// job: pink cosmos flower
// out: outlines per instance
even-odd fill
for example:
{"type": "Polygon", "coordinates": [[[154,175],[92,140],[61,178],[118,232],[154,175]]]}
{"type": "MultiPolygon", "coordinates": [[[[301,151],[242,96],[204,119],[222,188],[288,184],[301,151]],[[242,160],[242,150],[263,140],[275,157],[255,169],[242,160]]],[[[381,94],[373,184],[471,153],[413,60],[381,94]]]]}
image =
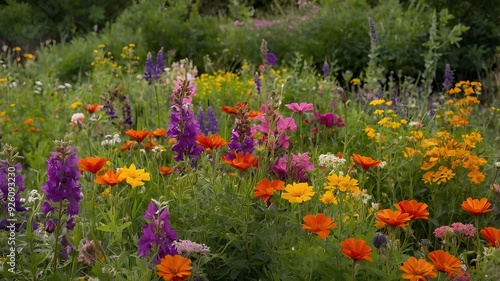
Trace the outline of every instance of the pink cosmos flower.
{"type": "Polygon", "coordinates": [[[77,124],[84,125],[84,123],[85,115],[82,113],[76,113],[72,115],[71,120],[71,124],[74,126],[79,125],[77,124]]]}
{"type": "Polygon", "coordinates": [[[297,113],[301,114],[306,111],[310,111],[314,110],[314,108],[313,104],[309,103],[299,103],[301,104],[296,103],[292,103],[290,104],[286,104],[285,106],[289,109],[297,113]]]}
{"type": "Polygon", "coordinates": [[[235,27],[240,26],[244,26],[245,24],[245,23],[238,20],[235,20],[233,24],[235,27]]]}

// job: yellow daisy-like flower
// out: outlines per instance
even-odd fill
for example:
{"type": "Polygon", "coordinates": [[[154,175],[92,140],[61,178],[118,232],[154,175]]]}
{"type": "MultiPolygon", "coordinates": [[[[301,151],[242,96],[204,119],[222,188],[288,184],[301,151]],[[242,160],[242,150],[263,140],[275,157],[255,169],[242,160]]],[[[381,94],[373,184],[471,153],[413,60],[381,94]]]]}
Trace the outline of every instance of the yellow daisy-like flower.
{"type": "Polygon", "coordinates": [[[361,80],[358,78],[353,78],[350,82],[351,84],[356,85],[360,84],[361,80]]]}
{"type": "Polygon", "coordinates": [[[338,204],[338,202],[337,198],[336,198],[331,190],[329,190],[323,194],[320,198],[320,202],[321,201],[325,204],[338,204]]]}
{"type": "Polygon", "coordinates": [[[380,105],[386,102],[384,99],[379,99],[375,100],[372,100],[369,104],[369,105],[376,106],[380,105]]]}
{"type": "Polygon", "coordinates": [[[71,108],[74,109],[83,104],[82,102],[78,101],[73,103],[70,105],[71,108]]]}
{"type": "Polygon", "coordinates": [[[131,164],[129,168],[125,167],[121,169],[120,170],[121,173],[117,180],[124,180],[134,188],[138,186],[143,186],[144,184],[143,180],[144,181],[149,181],[150,179],[150,174],[144,171],[146,170],[142,169],[136,169],[136,168],[135,164],[131,164]]]}
{"type": "Polygon", "coordinates": [[[286,193],[283,193],[281,197],[287,200],[291,203],[298,202],[296,203],[301,203],[310,200],[312,196],[316,193],[312,191],[313,187],[308,185],[308,183],[294,183],[292,184],[288,184],[285,188],[286,193]]]}

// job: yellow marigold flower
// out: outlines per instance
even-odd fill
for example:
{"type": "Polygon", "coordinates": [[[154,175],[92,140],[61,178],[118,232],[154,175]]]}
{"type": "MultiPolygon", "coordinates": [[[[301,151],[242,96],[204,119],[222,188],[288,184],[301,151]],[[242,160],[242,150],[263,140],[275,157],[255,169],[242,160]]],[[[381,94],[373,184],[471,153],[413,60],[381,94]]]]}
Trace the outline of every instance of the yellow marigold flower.
{"type": "Polygon", "coordinates": [[[421,166],[420,169],[423,170],[428,170],[434,167],[437,163],[437,162],[424,161],[421,166]]]}
{"type": "Polygon", "coordinates": [[[392,119],[388,117],[384,117],[384,118],[378,121],[377,124],[385,127],[385,125],[392,119]]]}
{"type": "Polygon", "coordinates": [[[82,105],[83,103],[79,101],[73,103],[69,106],[73,109],[77,108],[77,107],[82,105]]]}
{"type": "Polygon", "coordinates": [[[360,84],[361,80],[358,78],[353,78],[350,82],[351,84],[356,85],[360,84]]]}
{"type": "Polygon", "coordinates": [[[466,169],[473,170],[478,168],[476,167],[479,167],[484,165],[487,163],[486,159],[470,154],[472,155],[468,155],[464,161],[462,163],[462,167],[466,169]]]}
{"type": "Polygon", "coordinates": [[[376,106],[380,105],[386,102],[385,101],[384,99],[378,99],[376,100],[372,100],[369,104],[369,105],[376,106]]]}
{"type": "Polygon", "coordinates": [[[435,172],[433,176],[432,181],[437,183],[438,184],[444,183],[452,179],[457,174],[453,173],[453,170],[449,169],[448,168],[444,166],[440,166],[438,170],[438,171],[435,172]]]}
{"type": "Polygon", "coordinates": [[[484,173],[481,172],[477,169],[473,169],[475,170],[470,171],[467,175],[471,183],[478,184],[484,181],[485,177],[484,173]]]}
{"type": "Polygon", "coordinates": [[[415,140],[413,141],[418,141],[423,139],[424,137],[423,132],[421,131],[410,131],[410,139],[415,140]]]}
{"type": "Polygon", "coordinates": [[[0,83],[2,83],[8,81],[8,78],[4,77],[3,77],[1,78],[0,79],[0,83]]]}
{"type": "Polygon", "coordinates": [[[474,89],[471,87],[467,87],[466,89],[465,87],[464,94],[467,96],[471,95],[475,93],[474,89]]]}
{"type": "Polygon", "coordinates": [[[10,107],[15,107],[16,104],[12,103],[11,102],[10,107]]]}
{"type": "Polygon", "coordinates": [[[422,181],[423,179],[424,183],[428,184],[432,182],[432,177],[433,179],[434,172],[430,171],[428,172],[426,172],[422,177],[422,181]]]}
{"type": "Polygon", "coordinates": [[[385,103],[387,106],[391,106],[392,105],[392,101],[388,101],[385,103]]]}
{"type": "Polygon", "coordinates": [[[124,180],[134,188],[138,186],[143,186],[144,184],[143,180],[144,181],[149,181],[150,179],[150,174],[144,171],[146,170],[142,169],[136,169],[136,168],[135,164],[131,164],[129,168],[125,167],[119,170],[121,171],[119,178],[118,176],[118,180],[124,180]]]}
{"type": "Polygon", "coordinates": [[[24,57],[29,60],[33,60],[35,56],[34,55],[29,53],[27,53],[23,54],[24,57]]]}
{"type": "Polygon", "coordinates": [[[405,158],[412,157],[415,155],[415,149],[408,147],[407,146],[403,152],[403,155],[405,158]]]}
{"type": "Polygon", "coordinates": [[[401,119],[400,122],[401,124],[405,125],[409,122],[405,119],[401,119]]]}
{"type": "Polygon", "coordinates": [[[373,129],[373,128],[369,126],[364,128],[364,131],[368,137],[372,139],[376,137],[375,129],[373,129]]]}
{"type": "Polygon", "coordinates": [[[32,118],[30,118],[23,122],[24,125],[28,125],[29,126],[34,125],[34,119],[32,118]]]}
{"type": "Polygon", "coordinates": [[[327,190],[320,198],[320,202],[321,201],[325,204],[338,204],[338,202],[337,198],[336,198],[331,190],[327,190]]]}
{"type": "Polygon", "coordinates": [[[128,46],[131,48],[135,48],[136,45],[132,43],[131,42],[128,46]]]}
{"type": "Polygon", "coordinates": [[[386,111],[379,109],[378,109],[374,111],[375,116],[376,115],[380,115],[384,113],[386,111]]]}
{"type": "Polygon", "coordinates": [[[287,200],[291,203],[298,202],[296,203],[301,203],[307,201],[308,201],[314,196],[315,192],[312,191],[313,187],[308,185],[308,183],[292,183],[294,184],[289,184],[285,187],[285,191],[287,191],[282,194],[282,198],[287,200]]]}
{"type": "Polygon", "coordinates": [[[6,113],[6,111],[2,111],[1,113],[0,111],[0,117],[4,116],[6,113]]]}
{"type": "Polygon", "coordinates": [[[102,48],[101,49],[105,48],[105,45],[104,44],[100,44],[99,43],[98,48],[102,48]]]}
{"type": "Polygon", "coordinates": [[[21,51],[21,47],[17,46],[14,48],[15,51],[20,52],[21,51]]]}

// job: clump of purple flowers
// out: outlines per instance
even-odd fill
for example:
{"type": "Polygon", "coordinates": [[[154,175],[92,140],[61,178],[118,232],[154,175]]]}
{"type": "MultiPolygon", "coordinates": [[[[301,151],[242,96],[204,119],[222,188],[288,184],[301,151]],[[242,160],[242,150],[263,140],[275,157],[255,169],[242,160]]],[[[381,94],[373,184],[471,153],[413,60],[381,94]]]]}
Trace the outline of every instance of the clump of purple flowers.
{"type": "Polygon", "coordinates": [[[453,84],[454,77],[453,72],[449,64],[446,64],[445,68],[444,77],[444,81],[443,85],[446,91],[450,90],[453,84]]]}
{"type": "Polygon", "coordinates": [[[378,37],[376,32],[374,20],[370,17],[369,18],[370,35],[372,45],[377,45],[378,41],[378,37]]]}
{"type": "Polygon", "coordinates": [[[276,66],[277,64],[278,59],[277,58],[275,54],[271,52],[268,52],[266,56],[267,67],[268,66],[276,66]]]}
{"type": "Polygon", "coordinates": [[[339,128],[345,127],[345,123],[339,115],[332,113],[326,113],[324,114],[319,112],[315,112],[313,113],[314,119],[310,120],[306,120],[306,123],[313,125],[314,127],[312,131],[316,134],[318,132],[318,128],[320,125],[324,125],[327,129],[331,128],[335,126],[339,128]]]}
{"type": "Polygon", "coordinates": [[[156,59],[156,65],[153,63],[152,56],[150,52],[147,55],[146,61],[145,64],[145,71],[143,75],[144,79],[151,85],[154,81],[158,81],[161,77],[161,75],[165,72],[164,59],[163,48],[162,48],[158,51],[156,59]]]}
{"type": "Polygon", "coordinates": [[[186,80],[178,80],[172,95],[172,109],[170,119],[170,125],[166,135],[172,138],[176,138],[177,142],[173,145],[172,150],[178,154],[173,159],[179,162],[185,160],[185,156],[189,159],[192,165],[195,166],[203,150],[204,149],[196,144],[196,136],[201,135],[200,127],[195,118],[193,111],[192,98],[195,94],[196,90],[196,85],[186,80]]]}
{"type": "Polygon", "coordinates": [[[204,111],[202,107],[198,108],[197,120],[200,127],[200,131],[206,136],[210,134],[217,134],[219,131],[219,125],[218,120],[212,107],[212,106],[208,105],[206,117],[204,111]]]}
{"type": "Polygon", "coordinates": [[[330,67],[327,61],[328,60],[325,60],[322,68],[323,74],[323,78],[326,79],[330,76],[330,67]]]}
{"type": "Polygon", "coordinates": [[[241,153],[243,156],[247,153],[253,153],[254,149],[256,143],[252,136],[252,133],[250,127],[249,108],[247,103],[245,102],[238,104],[236,116],[235,121],[235,126],[232,132],[231,142],[228,144],[229,150],[226,156],[227,160],[234,160],[236,153],[241,153]]]}
{"type": "MultiPolygon", "coordinates": [[[[46,200],[42,205],[41,209],[46,216],[51,215],[55,212],[67,214],[68,218],[66,225],[67,229],[72,229],[74,226],[74,218],[79,212],[79,204],[83,197],[80,185],[78,181],[81,176],[81,173],[78,168],[77,164],[79,160],[75,151],[70,142],[62,141],[53,141],[56,145],[56,152],[51,152],[51,157],[47,158],[48,165],[48,169],[47,173],[48,179],[41,189],[45,192],[46,200]],[[63,208],[59,209],[60,202],[63,202],[63,208]]],[[[63,222],[58,221],[58,225],[63,222]]]]}
{"type": "Polygon", "coordinates": [[[254,83],[256,87],[256,90],[257,94],[261,94],[262,84],[262,82],[258,73],[257,71],[254,76],[254,83]]]}
{"type": "MultiPolygon", "coordinates": [[[[14,148],[7,144],[5,144],[3,152],[0,153],[5,156],[7,160],[0,160],[0,202],[4,202],[5,210],[8,218],[13,218],[16,216],[16,212],[22,212],[26,211],[21,202],[20,193],[25,190],[24,181],[23,177],[21,173],[22,167],[20,163],[16,163],[18,156],[17,148],[14,148]],[[12,198],[13,201],[9,201],[8,198],[12,198]]],[[[0,221],[0,229],[7,229],[7,227],[10,223],[5,218],[0,221]]],[[[15,229],[18,230],[20,224],[14,224],[15,229]]],[[[12,223],[9,227],[13,228],[12,223]]]]}
{"type": "Polygon", "coordinates": [[[308,172],[314,171],[314,166],[310,159],[308,152],[304,153],[300,153],[296,155],[285,155],[279,158],[278,160],[271,169],[274,174],[278,179],[285,180],[296,180],[300,182],[306,182],[308,179],[308,172]]]}
{"type": "Polygon", "coordinates": [[[160,263],[161,258],[167,255],[174,255],[178,253],[173,243],[177,238],[177,233],[171,229],[170,222],[170,215],[165,206],[153,200],[153,202],[149,203],[148,207],[145,213],[144,218],[149,221],[147,225],[143,227],[141,236],[138,242],[138,252],[140,257],[144,257],[149,256],[151,252],[157,253],[153,259],[153,263],[156,264],[160,263]]]}

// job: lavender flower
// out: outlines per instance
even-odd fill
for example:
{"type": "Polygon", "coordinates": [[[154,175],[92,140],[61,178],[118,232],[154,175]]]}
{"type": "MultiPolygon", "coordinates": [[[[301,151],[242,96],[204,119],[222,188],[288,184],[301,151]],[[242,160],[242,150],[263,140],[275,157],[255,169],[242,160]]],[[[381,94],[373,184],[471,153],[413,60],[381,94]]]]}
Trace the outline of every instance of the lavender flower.
{"type": "Polygon", "coordinates": [[[152,56],[150,52],[147,55],[146,61],[145,64],[145,71],[143,75],[144,79],[150,84],[152,84],[154,80],[155,81],[159,80],[161,78],[161,74],[165,72],[164,61],[163,48],[158,52],[156,60],[156,65],[153,63],[152,56]]]}
{"type": "Polygon", "coordinates": [[[327,79],[330,75],[330,68],[328,63],[327,60],[325,60],[323,65],[322,72],[323,70],[323,75],[324,79],[327,79]]]}
{"type": "Polygon", "coordinates": [[[266,56],[266,61],[268,66],[276,66],[278,58],[277,60],[277,58],[274,53],[268,52],[266,56]]]}
{"type": "Polygon", "coordinates": [[[377,45],[378,41],[378,37],[376,32],[374,20],[370,17],[369,16],[369,20],[370,32],[371,42],[373,45],[377,45]]]}
{"type": "Polygon", "coordinates": [[[254,76],[254,83],[256,87],[256,90],[257,94],[261,94],[262,83],[260,79],[260,77],[257,71],[254,76]]]}
{"type": "MultiPolygon", "coordinates": [[[[11,161],[0,160],[0,201],[4,203],[5,209],[11,218],[14,216],[14,212],[10,212],[13,210],[9,210],[9,202],[10,204],[14,203],[15,211],[20,212],[26,211],[26,208],[23,207],[20,196],[20,192],[24,191],[25,189],[23,177],[21,173],[22,167],[20,163],[13,165],[8,163],[11,161]],[[13,198],[13,202],[6,200],[10,197],[13,198]],[[13,173],[14,177],[8,176],[8,175],[13,173]],[[14,183],[14,186],[11,184],[14,183]]],[[[5,145],[4,151],[10,148],[12,149],[12,147],[5,145]]]]}
{"type": "Polygon", "coordinates": [[[207,111],[207,120],[206,127],[207,131],[213,134],[217,134],[219,131],[219,125],[218,120],[212,107],[212,106],[209,105],[207,111]]]}
{"type": "Polygon", "coordinates": [[[192,254],[196,253],[201,254],[209,253],[210,249],[210,248],[203,244],[199,244],[195,242],[188,240],[177,240],[179,241],[174,241],[173,244],[176,249],[178,253],[184,257],[188,257],[192,254]]]}
{"type": "Polygon", "coordinates": [[[83,197],[78,179],[82,176],[77,165],[79,160],[74,149],[70,144],[70,142],[60,141],[55,141],[56,147],[56,152],[51,152],[51,157],[47,158],[48,166],[48,179],[41,189],[45,192],[47,201],[43,204],[45,205],[44,209],[47,210],[56,203],[63,201],[67,201],[67,211],[59,210],[59,212],[64,212],[71,218],[79,213],[79,203],[83,197]]]}
{"type": "Polygon", "coordinates": [[[103,107],[105,109],[105,113],[112,119],[114,119],[118,118],[115,113],[113,104],[111,99],[105,99],[105,103],[103,107]]]}
{"type": "Polygon", "coordinates": [[[249,109],[247,103],[243,103],[238,107],[237,116],[235,120],[235,127],[232,132],[231,142],[228,144],[229,150],[228,154],[225,156],[229,160],[233,160],[238,152],[244,155],[247,153],[253,153],[255,144],[255,140],[253,139],[251,130],[250,129],[250,120],[248,116],[249,109]]]}
{"type": "Polygon", "coordinates": [[[205,116],[204,111],[202,107],[199,107],[197,116],[197,120],[200,127],[200,131],[206,136],[208,135],[208,131],[207,127],[205,123],[205,116]]]}
{"type": "Polygon", "coordinates": [[[131,128],[133,124],[131,110],[131,105],[130,100],[126,95],[122,95],[120,98],[120,99],[123,103],[122,108],[122,116],[123,118],[121,122],[119,123],[122,125],[126,128],[131,128]]]}
{"type": "Polygon", "coordinates": [[[450,90],[453,84],[454,77],[453,72],[449,64],[446,64],[445,68],[444,77],[444,81],[443,85],[446,91],[450,90]]]}
{"type": "Polygon", "coordinates": [[[196,136],[200,135],[200,127],[194,116],[191,102],[196,90],[195,85],[190,85],[189,81],[185,80],[183,81],[179,80],[172,95],[172,110],[170,118],[170,125],[166,136],[177,139],[177,143],[172,146],[172,150],[178,154],[173,159],[179,162],[184,160],[184,156],[190,159],[192,165],[195,166],[203,150],[204,149],[196,144],[196,136]]]}
{"type": "Polygon", "coordinates": [[[171,229],[169,219],[170,221],[170,215],[168,211],[165,207],[157,206],[152,201],[146,210],[144,218],[150,221],[142,230],[142,235],[138,242],[138,251],[140,257],[144,257],[149,256],[153,247],[157,250],[157,254],[153,260],[154,264],[158,264],[163,257],[167,255],[174,255],[178,253],[173,244],[173,243],[177,238],[177,233],[171,229]]]}

